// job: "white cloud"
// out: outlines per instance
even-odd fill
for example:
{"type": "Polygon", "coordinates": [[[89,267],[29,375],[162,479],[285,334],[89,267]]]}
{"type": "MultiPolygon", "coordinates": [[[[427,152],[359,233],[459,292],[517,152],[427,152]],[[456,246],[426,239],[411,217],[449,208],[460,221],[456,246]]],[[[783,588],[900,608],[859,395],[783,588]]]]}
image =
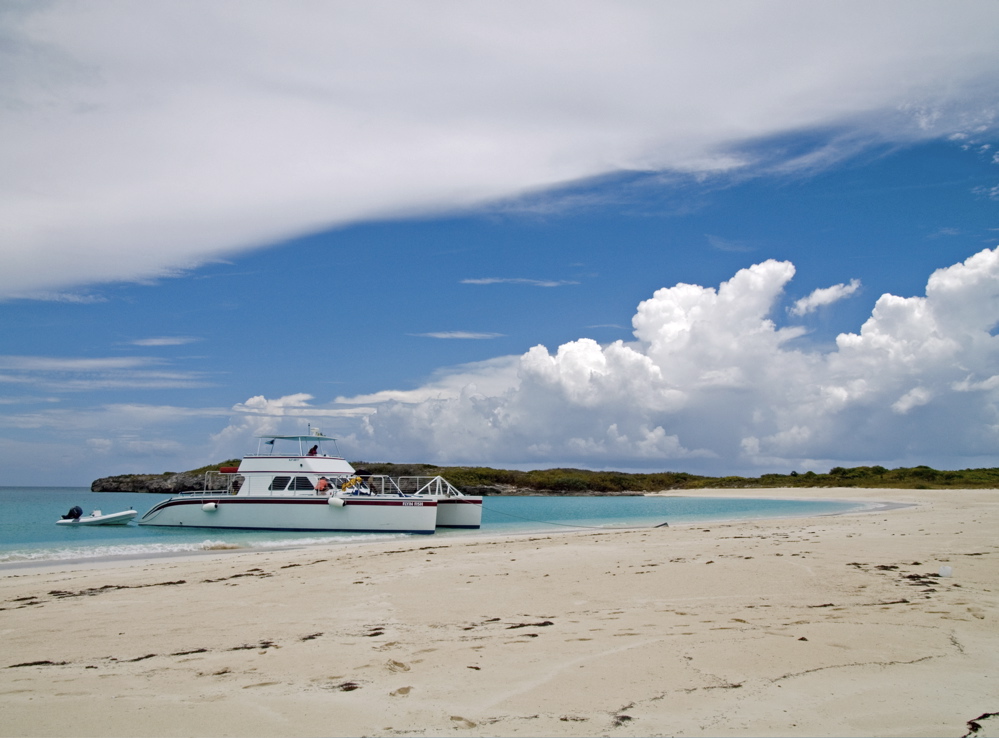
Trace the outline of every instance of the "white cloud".
{"type": "Polygon", "coordinates": [[[792,316],[803,316],[855,294],[861,285],[860,280],[852,279],[848,285],[842,283],[826,288],[816,289],[809,295],[796,301],[789,311],[792,316]]]}
{"type": "Polygon", "coordinates": [[[58,302],[76,304],[96,304],[103,303],[108,301],[106,297],[99,295],[83,293],[41,291],[30,291],[24,292],[13,290],[3,296],[12,299],[19,299],[44,302],[58,302]]]}
{"type": "Polygon", "coordinates": [[[130,370],[142,368],[155,364],[157,360],[144,357],[75,358],[8,355],[2,355],[0,359],[0,368],[13,370],[46,372],[111,371],[130,370]]]}
{"type": "Polygon", "coordinates": [[[0,84],[0,296],[58,294],[69,286],[174,274],[236,250],[262,246],[294,235],[358,220],[457,209],[543,190],[563,183],[622,170],[668,170],[704,174],[757,166],[795,168],[820,166],[847,151],[880,140],[905,141],[994,126],[997,86],[999,5],[992,2],[843,4],[838,2],[656,3],[574,2],[272,3],[255,0],[223,5],[167,0],[120,4],[82,0],[8,6],[1,17],[5,76],[0,84]],[[752,144],[809,128],[841,131],[830,140],[786,163],[752,144]]]}
{"type": "Polygon", "coordinates": [[[710,246],[715,249],[727,252],[750,252],[756,249],[753,246],[741,241],[724,238],[710,234],[706,234],[706,238],[710,246]]]}
{"type": "MultiPolygon", "coordinates": [[[[485,464],[674,468],[712,472],[759,467],[814,468],[846,462],[895,464],[929,462],[936,458],[999,461],[999,339],[990,333],[999,321],[999,248],[984,251],[929,276],[925,297],[882,296],[858,332],[838,335],[833,351],[805,351],[789,343],[802,329],[778,326],[771,317],[795,271],[790,263],[770,260],[742,270],[716,289],[684,283],[661,289],[639,305],[633,320],[635,341],[601,345],[587,337],[567,343],[552,352],[540,345],[523,354],[441,371],[422,388],[337,398],[328,409],[357,409],[359,419],[340,426],[351,448],[368,458],[485,464]]],[[[259,396],[235,409],[280,422],[290,414],[302,418],[323,415],[308,396],[298,395],[271,401],[259,396]]]]}
{"type": "Polygon", "coordinates": [[[462,284],[484,285],[495,284],[521,284],[540,287],[554,287],[580,284],[576,281],[564,280],[543,280],[524,278],[470,278],[461,280],[462,284]]]}
{"type": "Polygon", "coordinates": [[[270,400],[263,396],[255,396],[230,408],[230,423],[221,431],[211,435],[211,448],[215,458],[243,456],[251,447],[252,439],[259,436],[284,432],[288,434],[306,433],[309,427],[338,436],[337,429],[343,426],[343,419],[362,418],[374,412],[374,408],[356,404],[352,406],[333,408],[316,406],[311,395],[304,393],[298,393],[270,400]]]}
{"type": "Polygon", "coordinates": [[[893,411],[902,415],[906,414],[914,408],[925,405],[931,401],[933,397],[931,392],[923,387],[917,387],[912,389],[891,406],[893,411]]]}
{"type": "Polygon", "coordinates": [[[178,424],[193,419],[226,417],[231,411],[227,408],[210,407],[202,408],[134,403],[117,403],[86,407],[53,407],[30,412],[0,415],[0,426],[25,429],[43,429],[54,433],[107,432],[109,428],[126,435],[135,435],[178,424]]]}
{"type": "Polygon", "coordinates": [[[503,336],[505,334],[462,331],[446,331],[444,332],[434,332],[418,334],[412,334],[418,337],[425,337],[441,339],[455,339],[476,340],[491,339],[503,336]]]}
{"type": "MultiPolygon", "coordinates": [[[[9,397],[0,396],[0,405],[28,405],[42,403],[58,403],[59,399],[52,397],[13,396],[9,397]]],[[[1,377],[0,381],[4,381],[1,377]]]]}
{"type": "Polygon", "coordinates": [[[263,396],[256,396],[249,398],[246,402],[238,404],[232,408],[236,412],[255,415],[270,416],[280,416],[292,414],[299,414],[304,410],[312,409],[310,402],[313,398],[310,394],[298,393],[273,400],[269,400],[263,396]]]}
{"type": "Polygon", "coordinates": [[[222,407],[197,408],[136,403],[119,403],[92,406],[68,407],[61,404],[13,414],[0,413],[0,429],[14,430],[0,450],[0,465],[5,471],[5,484],[22,484],[89,485],[91,480],[111,474],[180,471],[220,460],[204,442],[210,431],[231,414],[231,409],[222,407]]]}
{"type": "Polygon", "coordinates": [[[199,341],[200,339],[193,337],[174,336],[176,337],[155,337],[133,340],[132,345],[147,347],[156,347],[185,345],[199,341]]]}
{"type": "MultiPolygon", "coordinates": [[[[519,357],[507,356],[452,367],[435,372],[433,379],[415,390],[387,390],[375,393],[351,397],[336,397],[336,404],[351,406],[374,405],[391,401],[407,403],[417,403],[430,400],[456,397],[464,391],[481,392],[490,395],[500,394],[516,384],[519,357]]],[[[369,408],[364,414],[371,414],[375,409],[369,408]]]]}
{"type": "Polygon", "coordinates": [[[48,391],[63,392],[76,392],[115,389],[166,389],[206,387],[211,385],[203,372],[170,370],[165,369],[163,361],[150,357],[103,357],[95,358],[0,355],[0,370],[7,370],[0,374],[0,383],[31,384],[48,391]]]}

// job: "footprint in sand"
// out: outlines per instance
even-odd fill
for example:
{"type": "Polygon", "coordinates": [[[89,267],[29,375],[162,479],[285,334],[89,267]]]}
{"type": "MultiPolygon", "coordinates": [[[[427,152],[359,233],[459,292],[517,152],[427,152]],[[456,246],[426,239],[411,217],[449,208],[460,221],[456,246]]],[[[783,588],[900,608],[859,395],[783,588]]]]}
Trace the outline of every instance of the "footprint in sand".
{"type": "Polygon", "coordinates": [[[390,692],[390,696],[396,697],[397,696],[407,696],[411,691],[413,687],[405,686],[390,692]]]}
{"type": "Polygon", "coordinates": [[[398,661],[392,660],[387,661],[387,667],[390,671],[397,672],[406,672],[410,671],[410,666],[404,663],[398,661]]]}
{"type": "Polygon", "coordinates": [[[450,720],[457,725],[455,726],[468,729],[476,727],[476,723],[460,716],[451,716],[450,720]]]}

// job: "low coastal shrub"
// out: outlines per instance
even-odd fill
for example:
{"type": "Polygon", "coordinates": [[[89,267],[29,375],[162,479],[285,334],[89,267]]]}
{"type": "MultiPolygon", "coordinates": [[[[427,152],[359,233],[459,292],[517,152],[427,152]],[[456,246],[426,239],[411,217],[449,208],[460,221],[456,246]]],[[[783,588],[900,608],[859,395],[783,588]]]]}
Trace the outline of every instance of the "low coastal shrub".
{"type": "MultiPolygon", "coordinates": [[[[835,467],[824,473],[814,472],[766,473],[757,478],[736,476],[711,477],[679,472],[632,473],[563,468],[524,471],[476,467],[355,461],[351,464],[364,474],[399,476],[442,476],[460,489],[485,494],[620,494],[713,488],[842,487],[939,489],[944,488],[999,488],[999,468],[991,468],[942,471],[923,465],[909,468],[887,469],[883,466],[835,467]]],[[[189,476],[203,476],[206,471],[240,464],[238,458],[180,473],[189,476]]],[[[167,475],[121,475],[103,480],[132,480],[133,486],[148,478],[162,478],[167,475]]]]}

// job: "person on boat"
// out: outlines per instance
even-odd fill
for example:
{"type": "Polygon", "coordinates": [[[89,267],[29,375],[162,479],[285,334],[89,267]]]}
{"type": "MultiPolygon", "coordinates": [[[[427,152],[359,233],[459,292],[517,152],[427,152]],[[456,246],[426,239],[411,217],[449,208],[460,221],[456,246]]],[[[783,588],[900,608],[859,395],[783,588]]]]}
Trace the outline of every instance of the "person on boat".
{"type": "Polygon", "coordinates": [[[318,453],[318,445],[315,445],[308,451],[307,455],[310,456],[316,456],[318,453]]]}
{"type": "Polygon", "coordinates": [[[329,480],[325,477],[320,477],[317,483],[315,488],[317,493],[321,494],[328,491],[331,487],[329,480]]]}

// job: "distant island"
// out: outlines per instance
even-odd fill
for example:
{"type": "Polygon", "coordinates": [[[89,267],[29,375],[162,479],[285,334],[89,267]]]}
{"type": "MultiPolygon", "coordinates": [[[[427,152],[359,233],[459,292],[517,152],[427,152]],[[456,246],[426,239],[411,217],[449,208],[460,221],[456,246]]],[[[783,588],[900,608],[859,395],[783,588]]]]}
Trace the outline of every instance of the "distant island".
{"type": "MultiPolygon", "coordinates": [[[[925,466],[889,469],[880,466],[836,467],[825,473],[765,474],[755,478],[734,476],[718,477],[701,476],[680,472],[630,473],[562,468],[526,471],[460,466],[450,467],[425,464],[400,464],[358,461],[350,463],[363,474],[398,476],[442,476],[466,494],[483,495],[639,495],[650,492],[729,488],[843,487],[917,489],[999,489],[999,469],[993,468],[941,471],[925,466]]],[[[172,494],[203,489],[206,472],[239,465],[239,458],[180,473],[132,474],[99,478],[92,483],[91,490],[97,492],[128,492],[172,494]]]]}

